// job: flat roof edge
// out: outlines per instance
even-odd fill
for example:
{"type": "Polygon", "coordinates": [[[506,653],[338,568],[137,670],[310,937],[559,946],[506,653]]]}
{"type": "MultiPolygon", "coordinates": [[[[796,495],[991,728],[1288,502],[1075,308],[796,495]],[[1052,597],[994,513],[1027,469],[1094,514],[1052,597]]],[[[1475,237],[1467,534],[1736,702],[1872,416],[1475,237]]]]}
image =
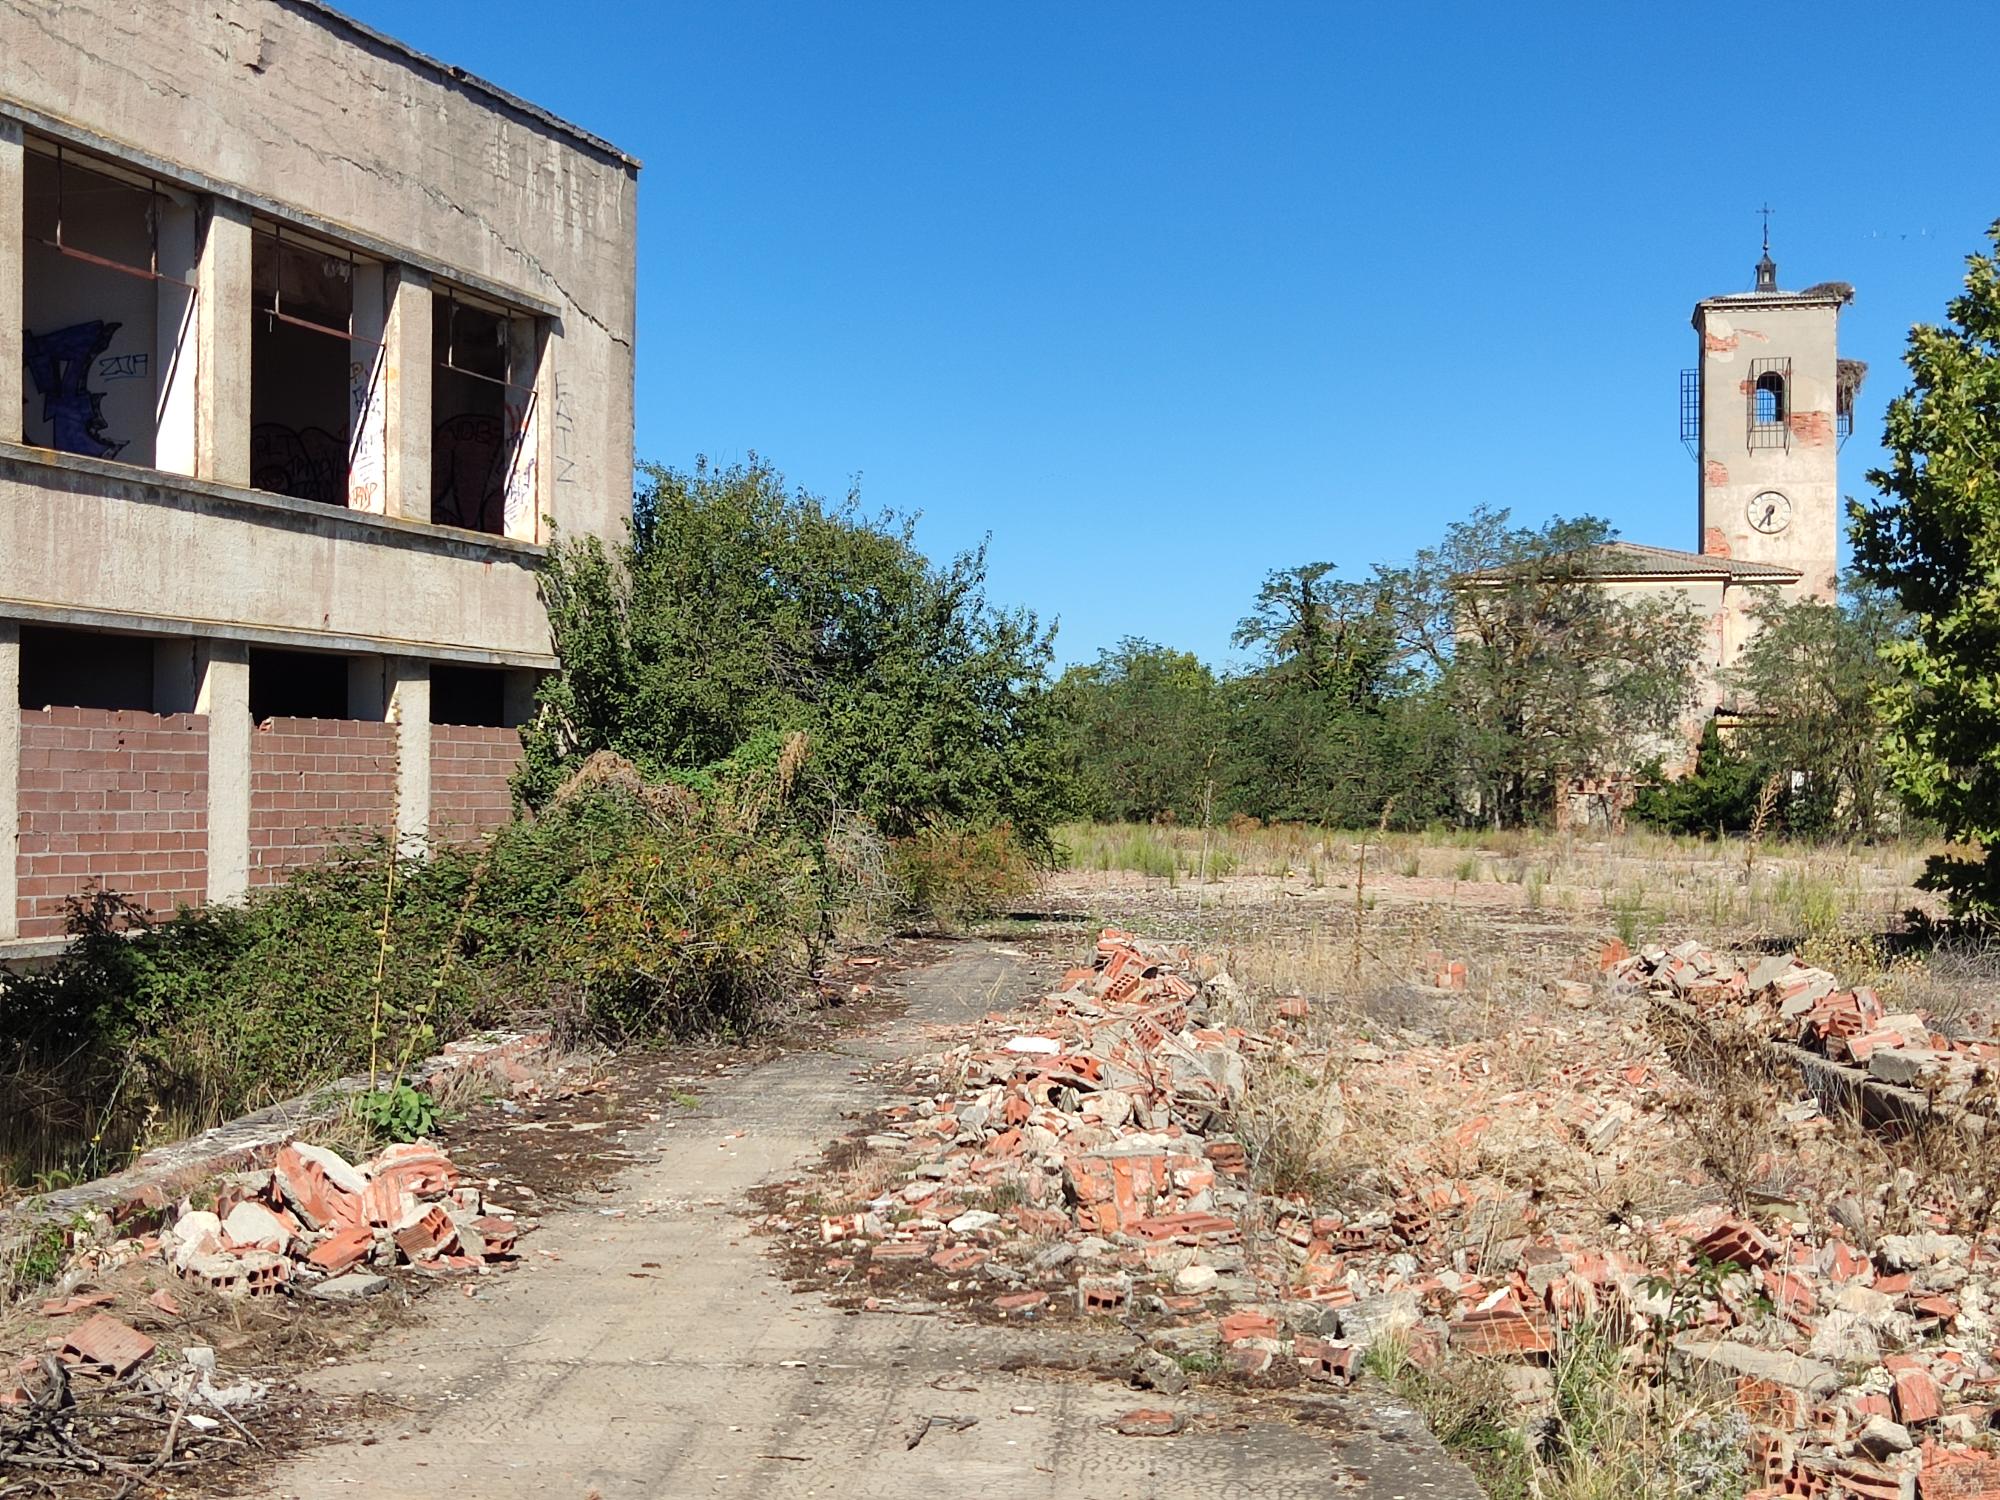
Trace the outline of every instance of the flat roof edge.
{"type": "Polygon", "coordinates": [[[642,161],[607,140],[482,77],[423,52],[339,10],[324,0],[271,0],[276,4],[287,7],[401,56],[474,93],[485,94],[494,101],[636,171],[642,170],[642,161]]]}

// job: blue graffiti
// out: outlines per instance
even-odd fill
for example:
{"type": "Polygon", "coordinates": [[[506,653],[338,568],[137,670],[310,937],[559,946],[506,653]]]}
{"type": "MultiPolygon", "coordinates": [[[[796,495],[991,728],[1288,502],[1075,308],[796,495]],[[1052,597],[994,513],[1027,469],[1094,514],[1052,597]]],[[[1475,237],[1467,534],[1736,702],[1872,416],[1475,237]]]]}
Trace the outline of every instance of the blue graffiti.
{"type": "Polygon", "coordinates": [[[90,390],[88,382],[94,360],[106,350],[121,323],[99,320],[76,324],[46,335],[24,334],[25,365],[37,391],[43,397],[43,417],[53,428],[52,446],[58,450],[97,458],[112,458],[128,444],[110,440],[105,436],[106,421],[102,409],[104,394],[90,390]]]}

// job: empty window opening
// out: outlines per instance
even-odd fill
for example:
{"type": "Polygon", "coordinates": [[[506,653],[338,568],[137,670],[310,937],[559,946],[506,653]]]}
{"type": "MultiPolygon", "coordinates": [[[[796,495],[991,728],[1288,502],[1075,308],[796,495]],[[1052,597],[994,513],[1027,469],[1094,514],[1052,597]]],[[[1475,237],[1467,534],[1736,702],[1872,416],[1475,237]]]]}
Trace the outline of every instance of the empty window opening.
{"type": "Polygon", "coordinates": [[[54,628],[22,627],[20,637],[19,707],[36,710],[53,707],[154,711],[155,643],[149,638],[54,628]]]}
{"type": "Polygon", "coordinates": [[[431,667],[430,684],[431,700],[430,715],[432,723],[467,726],[505,727],[506,672],[497,670],[435,664],[431,667]]]}
{"type": "Polygon", "coordinates": [[[253,237],[253,316],[251,350],[251,483],[256,489],[331,505],[348,504],[351,372],[353,367],[355,258],[352,253],[303,236],[283,226],[259,222],[253,237]]]}
{"type": "Polygon", "coordinates": [[[1777,358],[1753,360],[1750,380],[1746,388],[1749,401],[1748,446],[1754,448],[1787,448],[1789,437],[1789,359],[1777,358]]]}
{"type": "MultiPolygon", "coordinates": [[[[192,283],[196,210],[190,197],[170,194],[149,178],[30,136],[24,162],[23,347],[25,381],[21,436],[29,444],[87,457],[154,466],[162,446],[162,425],[172,414],[162,399],[186,350],[186,391],[192,391],[192,283]]],[[[177,452],[183,444],[169,437],[165,445],[177,452]]],[[[186,411],[191,446],[192,405],[186,411]]]]}
{"type": "Polygon", "coordinates": [[[249,690],[251,718],[260,723],[272,718],[344,719],[350,717],[349,706],[350,659],[339,655],[258,648],[249,651],[249,690]]]}
{"type": "Polygon", "coordinates": [[[440,288],[434,302],[433,439],[431,465],[431,519],[436,523],[501,535],[508,534],[509,495],[525,493],[532,513],[532,472],[523,469],[523,445],[530,428],[533,400],[529,350],[533,324],[526,316],[473,301],[449,288],[440,288]]]}
{"type": "Polygon", "coordinates": [[[1774,373],[1768,373],[1758,378],[1756,389],[1756,421],[1758,425],[1774,425],[1782,423],[1785,417],[1785,390],[1783,377],[1774,373]]]}

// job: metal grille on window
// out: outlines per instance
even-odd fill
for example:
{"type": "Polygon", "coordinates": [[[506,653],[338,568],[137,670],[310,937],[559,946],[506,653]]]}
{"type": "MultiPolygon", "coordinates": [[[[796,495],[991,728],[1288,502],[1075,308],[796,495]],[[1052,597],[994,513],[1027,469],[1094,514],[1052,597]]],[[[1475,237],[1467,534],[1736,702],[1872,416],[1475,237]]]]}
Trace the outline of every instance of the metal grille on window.
{"type": "Polygon", "coordinates": [[[1753,359],[1747,391],[1748,409],[1748,448],[1789,448],[1789,421],[1791,362],[1789,358],[1753,359]]]}
{"type": "Polygon", "coordinates": [[[1697,456],[1700,437],[1700,403],[1701,395],[1699,370],[1685,369],[1680,372],[1680,439],[1691,456],[1697,456]]]}

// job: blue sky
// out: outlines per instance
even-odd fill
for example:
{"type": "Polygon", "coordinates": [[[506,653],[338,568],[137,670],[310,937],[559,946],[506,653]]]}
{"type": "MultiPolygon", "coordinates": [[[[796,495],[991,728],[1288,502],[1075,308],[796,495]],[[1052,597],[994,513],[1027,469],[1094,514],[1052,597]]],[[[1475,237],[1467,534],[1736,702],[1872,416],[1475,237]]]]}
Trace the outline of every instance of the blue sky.
{"type": "Polygon", "coordinates": [[[1694,547],[1694,466],[1677,441],[1676,375],[1694,360],[1689,314],[1698,296],[1748,288],[1765,200],[1783,285],[1854,282],[1841,350],[1872,365],[1842,485],[1862,494],[1909,323],[1937,319],[2000,204],[1990,93],[1956,59],[1992,55],[2000,14],[1975,5],[1377,5],[1176,3],[668,3],[347,0],[358,17],[543,104],[641,157],[637,452],[668,464],[762,453],[800,485],[921,514],[920,537],[935,555],[992,538],[992,594],[1060,618],[1065,662],[1134,633],[1226,661],[1229,634],[1267,568],[1327,558],[1349,577],[1410,553],[1481,501],[1530,519],[1592,511],[1635,540],[1694,547]]]}

